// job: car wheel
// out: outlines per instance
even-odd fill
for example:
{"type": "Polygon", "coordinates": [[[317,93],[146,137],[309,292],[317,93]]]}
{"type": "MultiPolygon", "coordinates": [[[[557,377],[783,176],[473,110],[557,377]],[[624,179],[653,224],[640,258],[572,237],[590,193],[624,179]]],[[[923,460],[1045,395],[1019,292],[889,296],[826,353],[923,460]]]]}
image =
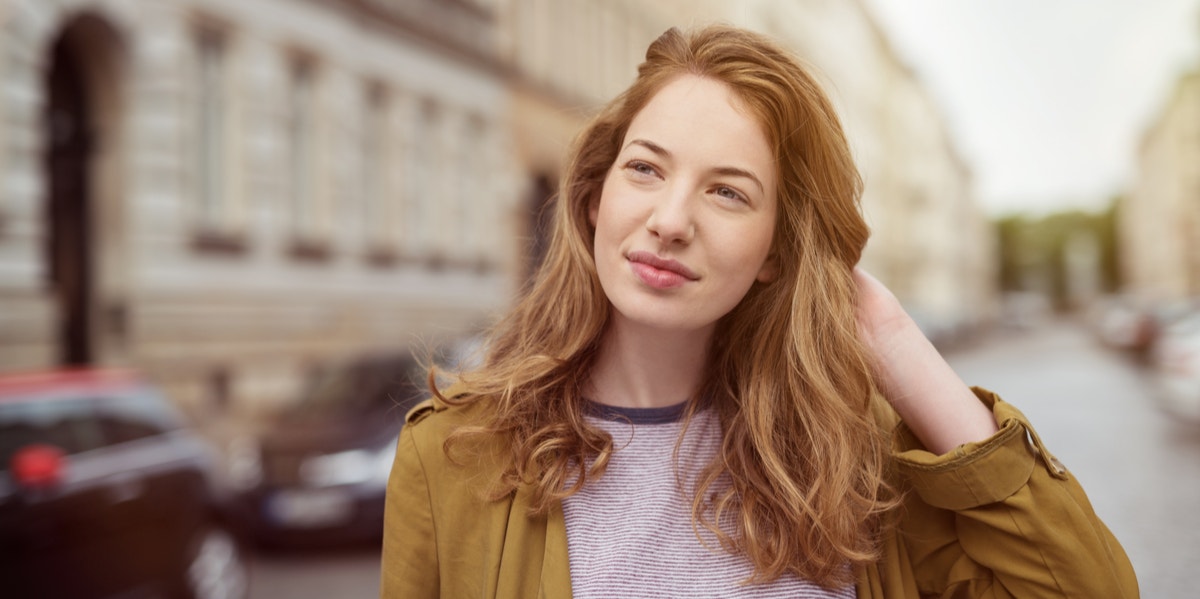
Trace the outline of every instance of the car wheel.
{"type": "Polygon", "coordinates": [[[218,526],[209,526],[204,528],[198,538],[191,554],[185,575],[185,596],[189,599],[246,599],[248,592],[249,570],[246,557],[237,538],[227,530],[218,526]]]}

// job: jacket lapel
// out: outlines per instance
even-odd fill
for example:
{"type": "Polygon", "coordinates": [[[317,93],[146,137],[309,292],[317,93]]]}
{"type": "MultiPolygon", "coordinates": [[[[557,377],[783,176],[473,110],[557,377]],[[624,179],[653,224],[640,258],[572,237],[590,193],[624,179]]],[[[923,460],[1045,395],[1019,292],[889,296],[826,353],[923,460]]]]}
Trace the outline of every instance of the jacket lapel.
{"type": "Polygon", "coordinates": [[[541,587],[539,596],[544,599],[570,599],[571,593],[570,575],[565,524],[561,503],[556,503],[547,516],[545,551],[543,559],[541,587]]]}

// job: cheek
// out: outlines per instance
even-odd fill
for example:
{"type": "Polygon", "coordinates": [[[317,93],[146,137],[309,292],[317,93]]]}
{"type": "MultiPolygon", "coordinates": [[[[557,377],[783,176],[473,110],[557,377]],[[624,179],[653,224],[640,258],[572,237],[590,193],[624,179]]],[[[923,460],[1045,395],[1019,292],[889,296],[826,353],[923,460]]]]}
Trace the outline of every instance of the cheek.
{"type": "Polygon", "coordinates": [[[746,228],[726,235],[719,247],[725,248],[724,254],[729,256],[730,260],[739,262],[745,268],[757,268],[767,260],[772,247],[772,237],[769,230],[764,225],[751,228],[746,228]]]}
{"type": "Polygon", "coordinates": [[[732,287],[741,293],[748,291],[755,281],[764,281],[773,271],[774,260],[771,255],[771,245],[769,236],[764,239],[760,231],[741,231],[741,233],[725,236],[712,246],[719,250],[712,255],[719,261],[721,269],[725,274],[732,287]]]}
{"type": "Polygon", "coordinates": [[[602,208],[609,208],[613,202],[609,196],[611,195],[612,185],[610,181],[612,177],[612,171],[610,169],[600,187],[592,196],[592,198],[588,203],[588,218],[593,229],[598,229],[601,221],[601,216],[602,208]]]}
{"type": "Polygon", "coordinates": [[[636,205],[629,201],[628,195],[622,193],[619,185],[614,186],[606,185],[599,195],[599,199],[591,208],[589,213],[594,231],[594,237],[598,244],[602,239],[614,244],[635,229],[641,216],[636,205]]]}

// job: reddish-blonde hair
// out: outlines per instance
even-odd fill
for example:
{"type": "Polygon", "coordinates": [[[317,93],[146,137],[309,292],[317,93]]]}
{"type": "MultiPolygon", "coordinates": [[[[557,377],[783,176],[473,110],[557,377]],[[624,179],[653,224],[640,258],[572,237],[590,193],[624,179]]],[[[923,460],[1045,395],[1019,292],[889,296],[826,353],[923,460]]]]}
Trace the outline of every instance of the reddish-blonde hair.
{"type": "Polygon", "coordinates": [[[772,250],[780,269],[771,283],[757,283],[716,329],[703,391],[723,424],[724,440],[718,456],[704,469],[693,503],[693,520],[714,532],[727,549],[745,554],[755,565],[754,581],[765,581],[790,571],[829,587],[850,582],[851,566],[877,560],[885,514],[898,503],[886,480],[886,440],[868,409],[874,389],[867,355],[857,335],[852,271],[870,234],[858,207],[862,185],[835,110],[815,79],[794,56],[761,35],[724,25],[684,32],[671,28],[651,44],[633,85],[601,110],[575,141],[556,205],[548,253],[527,294],[493,330],[482,368],[463,374],[451,397],[440,396],[451,405],[486,403],[487,420],[459,429],[445,442],[448,453],[468,438],[502,435],[509,450],[500,459],[502,474],[487,494],[495,500],[523,485],[532,486],[532,510],[541,513],[603,472],[613,450],[611,437],[585,422],[583,388],[611,309],[596,273],[587,207],[597,199],[632,119],[666,83],[686,73],[728,84],[762,126],[779,162],[778,217],[772,250]],[[717,526],[717,521],[732,524],[732,532],[717,526]]]}

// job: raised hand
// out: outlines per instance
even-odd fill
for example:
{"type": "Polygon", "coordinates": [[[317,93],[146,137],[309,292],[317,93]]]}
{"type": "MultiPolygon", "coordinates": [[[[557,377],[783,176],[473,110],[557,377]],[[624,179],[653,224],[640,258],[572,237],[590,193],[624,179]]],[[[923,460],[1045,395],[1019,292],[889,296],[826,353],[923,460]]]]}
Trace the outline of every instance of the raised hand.
{"type": "Polygon", "coordinates": [[[935,349],[890,290],[861,268],[855,268],[854,275],[858,290],[857,318],[860,335],[873,356],[877,385],[901,418],[931,452],[943,454],[964,443],[985,440],[997,431],[994,417],[935,349]]]}

